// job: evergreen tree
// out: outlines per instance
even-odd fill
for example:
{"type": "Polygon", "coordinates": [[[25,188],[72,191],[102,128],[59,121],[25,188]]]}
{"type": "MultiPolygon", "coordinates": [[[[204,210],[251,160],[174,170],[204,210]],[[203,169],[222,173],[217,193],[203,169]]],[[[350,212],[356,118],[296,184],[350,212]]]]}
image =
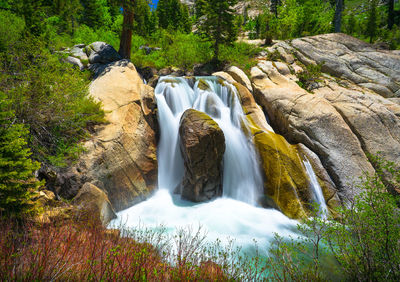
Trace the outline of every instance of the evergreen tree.
{"type": "Polygon", "coordinates": [[[107,0],[81,0],[83,8],[82,23],[87,25],[95,29],[98,29],[102,27],[109,27],[112,22],[112,18],[110,12],[110,8],[107,0]]]}
{"type": "Polygon", "coordinates": [[[278,8],[281,4],[281,0],[271,0],[270,8],[271,12],[272,13],[276,16],[274,17],[278,17],[278,8]]]}
{"type": "Polygon", "coordinates": [[[235,19],[235,12],[232,7],[237,3],[237,0],[211,0],[206,3],[204,10],[206,18],[200,25],[199,28],[200,32],[208,37],[213,43],[214,54],[213,61],[218,62],[219,54],[219,48],[221,44],[231,43],[235,41],[237,37],[237,28],[234,23],[235,19]]]}
{"type": "Polygon", "coordinates": [[[194,10],[195,8],[195,15],[197,19],[201,18],[204,14],[204,10],[207,3],[207,1],[205,0],[196,0],[195,3],[194,10]]]}
{"type": "Polygon", "coordinates": [[[369,5],[367,23],[367,27],[366,32],[367,34],[370,38],[370,43],[373,43],[375,37],[377,32],[377,0],[369,0],[369,5]]]}
{"type": "Polygon", "coordinates": [[[61,21],[60,25],[62,32],[67,32],[72,34],[74,32],[79,17],[79,13],[84,9],[80,3],[80,0],[56,0],[51,2],[52,6],[53,14],[58,16],[61,21]]]}
{"type": "Polygon", "coordinates": [[[38,183],[35,179],[33,173],[39,168],[39,164],[29,159],[31,153],[27,146],[26,138],[28,131],[26,127],[20,124],[15,124],[15,118],[13,113],[9,109],[10,100],[8,101],[5,94],[0,91],[0,212],[4,216],[14,216],[19,217],[32,211],[32,205],[29,201],[32,195],[32,190],[38,187],[38,183]]]}
{"type": "Polygon", "coordinates": [[[181,4],[179,0],[159,0],[157,8],[157,16],[159,20],[159,27],[165,29],[179,30],[186,32],[190,32],[191,28],[188,9],[185,5],[181,4]]]}
{"type": "Polygon", "coordinates": [[[156,22],[154,22],[154,17],[151,12],[149,4],[147,0],[136,0],[133,5],[134,17],[133,31],[137,34],[141,35],[142,36],[148,36],[152,34],[155,30],[156,26],[156,22]]]}

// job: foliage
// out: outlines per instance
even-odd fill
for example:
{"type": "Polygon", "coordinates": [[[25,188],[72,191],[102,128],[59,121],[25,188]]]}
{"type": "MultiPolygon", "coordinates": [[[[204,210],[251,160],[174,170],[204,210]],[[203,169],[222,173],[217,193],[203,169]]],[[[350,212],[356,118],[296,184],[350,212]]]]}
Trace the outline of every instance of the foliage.
{"type": "Polygon", "coordinates": [[[83,7],[83,14],[81,22],[92,28],[97,29],[101,27],[109,27],[112,22],[112,18],[110,12],[110,8],[106,0],[81,0],[83,7]]]}
{"type": "Polygon", "coordinates": [[[217,0],[212,0],[205,3],[203,10],[205,17],[205,19],[199,22],[199,27],[200,33],[204,35],[213,43],[214,55],[213,60],[218,62],[219,58],[219,46],[222,44],[230,44],[236,40],[237,36],[237,26],[234,24],[235,20],[234,10],[232,8],[237,2],[237,0],[225,0],[221,1],[217,0]]]}
{"type": "Polygon", "coordinates": [[[0,28],[0,52],[4,51],[11,46],[13,46],[21,36],[22,33],[25,27],[25,24],[23,19],[8,11],[0,10],[0,17],[1,21],[0,28]]]}
{"type": "Polygon", "coordinates": [[[272,250],[274,267],[274,275],[279,278],[286,277],[296,278],[301,280],[312,277],[312,281],[321,278],[321,268],[325,264],[321,258],[333,256],[337,263],[334,271],[324,271],[325,275],[324,279],[332,279],[333,274],[343,274],[347,280],[356,281],[398,281],[400,277],[400,213],[398,207],[398,194],[395,196],[388,191],[392,187],[399,187],[400,175],[399,165],[385,161],[380,156],[370,157],[378,171],[373,175],[366,175],[358,188],[362,191],[352,199],[343,207],[338,210],[339,216],[339,222],[331,220],[322,220],[316,217],[306,220],[299,228],[300,233],[309,237],[301,237],[288,243],[283,243],[279,236],[276,240],[276,247],[272,250]],[[313,254],[309,260],[307,266],[296,268],[294,260],[305,252],[309,254],[310,250],[313,254]],[[321,250],[327,254],[322,256],[317,253],[321,250]],[[312,232],[307,234],[307,230],[312,232]]]}
{"type": "Polygon", "coordinates": [[[298,79],[297,84],[304,89],[308,90],[306,91],[311,91],[315,83],[321,82],[320,78],[322,74],[321,72],[322,66],[324,64],[319,64],[313,65],[315,64],[310,64],[306,66],[305,67],[301,72],[297,74],[298,79]]]}
{"type": "Polygon", "coordinates": [[[30,150],[27,146],[26,138],[29,131],[23,124],[17,123],[14,114],[10,109],[11,100],[2,92],[0,92],[0,216],[20,217],[33,212],[35,208],[30,201],[33,191],[39,184],[34,177],[34,171],[39,168],[39,164],[29,159],[31,154],[30,150]]]}
{"type": "Polygon", "coordinates": [[[179,0],[159,0],[157,8],[157,16],[159,20],[159,26],[160,28],[178,31],[185,32],[187,33],[191,31],[191,24],[189,18],[189,12],[187,6],[182,4],[179,0]]]}
{"type": "Polygon", "coordinates": [[[157,23],[158,19],[156,13],[151,11],[147,0],[138,0],[133,3],[134,19],[133,30],[135,34],[142,36],[149,36],[156,31],[157,23]]]}
{"type": "Polygon", "coordinates": [[[375,37],[377,32],[377,0],[369,0],[369,7],[368,12],[366,33],[370,38],[370,43],[373,43],[375,37]]]}
{"type": "Polygon", "coordinates": [[[103,122],[104,114],[99,103],[94,102],[91,98],[87,98],[88,77],[84,77],[81,73],[70,65],[61,62],[59,57],[51,54],[36,40],[20,40],[15,48],[9,49],[5,53],[0,53],[1,61],[0,69],[2,74],[0,78],[0,86],[13,102],[12,107],[19,122],[29,125],[31,136],[29,143],[35,158],[41,161],[47,161],[63,167],[68,159],[77,157],[80,150],[77,143],[87,135],[87,129],[98,123],[103,122]]]}
{"type": "Polygon", "coordinates": [[[222,45],[221,47],[220,60],[225,63],[237,66],[243,70],[249,73],[250,69],[257,64],[257,60],[255,58],[257,54],[261,51],[261,48],[257,48],[249,44],[242,42],[236,42],[231,45],[222,45]]]}

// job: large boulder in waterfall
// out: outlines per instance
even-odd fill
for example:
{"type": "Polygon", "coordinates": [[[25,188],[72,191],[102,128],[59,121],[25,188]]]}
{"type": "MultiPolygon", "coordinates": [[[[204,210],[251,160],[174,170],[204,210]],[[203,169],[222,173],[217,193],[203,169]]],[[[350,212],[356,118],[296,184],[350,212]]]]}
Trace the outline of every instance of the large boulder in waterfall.
{"type": "Polygon", "coordinates": [[[74,197],[81,186],[87,182],[92,184],[105,191],[113,207],[117,211],[127,208],[147,198],[157,186],[157,165],[156,150],[157,146],[156,133],[158,129],[156,111],[156,105],[154,93],[151,87],[144,85],[133,64],[127,61],[119,61],[104,66],[102,73],[91,83],[89,90],[91,96],[97,101],[101,102],[106,113],[107,124],[95,128],[95,132],[91,138],[83,144],[86,150],[75,165],[62,175],[69,176],[59,187],[57,192],[70,198],[74,197]],[[66,185],[72,181],[66,181],[73,179],[73,184],[66,185]],[[71,186],[75,189],[70,191],[71,186]]]}
{"type": "Polygon", "coordinates": [[[317,154],[339,191],[341,197],[351,197],[357,192],[354,185],[365,172],[370,173],[375,172],[366,156],[358,139],[341,115],[327,100],[310,93],[299,87],[295,82],[280,74],[271,64],[267,64],[262,61],[257,66],[252,68],[251,73],[256,100],[267,112],[274,129],[292,143],[301,143],[305,145],[317,154]]]}
{"type": "Polygon", "coordinates": [[[86,53],[89,58],[89,63],[92,64],[98,64],[96,63],[104,64],[109,63],[123,59],[121,57],[115,49],[110,45],[104,42],[94,42],[90,44],[85,48],[86,53]]]}
{"type": "Polygon", "coordinates": [[[78,217],[82,217],[88,220],[100,221],[103,225],[107,225],[112,219],[116,218],[115,212],[108,198],[106,193],[94,185],[89,183],[85,183],[71,203],[78,207],[77,208],[78,213],[78,217]]]}
{"type": "Polygon", "coordinates": [[[185,111],[181,119],[179,131],[181,151],[184,159],[185,175],[181,187],[181,192],[182,198],[195,202],[199,202],[206,201],[218,196],[222,196],[222,160],[225,150],[225,140],[223,132],[215,121],[210,117],[204,113],[191,109],[185,111]]]}
{"type": "Polygon", "coordinates": [[[303,64],[322,64],[322,70],[325,72],[340,78],[346,79],[358,85],[369,89],[385,97],[400,97],[400,56],[396,51],[381,50],[370,44],[364,42],[351,36],[339,33],[334,33],[301,38],[283,42],[277,44],[274,48],[279,51],[283,51],[286,53],[293,53],[303,64]]]}

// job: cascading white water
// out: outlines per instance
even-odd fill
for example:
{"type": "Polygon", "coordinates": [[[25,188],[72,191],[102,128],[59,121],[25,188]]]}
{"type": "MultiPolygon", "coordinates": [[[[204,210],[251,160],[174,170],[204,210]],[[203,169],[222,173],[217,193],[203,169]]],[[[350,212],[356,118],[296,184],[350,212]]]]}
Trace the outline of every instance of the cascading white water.
{"type": "Polygon", "coordinates": [[[213,118],[224,132],[226,146],[223,163],[223,196],[242,201],[255,205],[262,189],[262,179],[257,161],[257,157],[252,144],[246,137],[241,128],[243,122],[245,122],[244,114],[236,93],[236,88],[225,82],[220,83],[216,77],[197,78],[192,89],[186,79],[173,77],[162,77],[155,90],[158,105],[161,134],[158,153],[159,165],[159,185],[161,189],[167,189],[172,192],[180,183],[184,174],[183,161],[179,147],[179,140],[178,136],[180,119],[185,110],[193,108],[207,114],[213,118]]]}
{"type": "Polygon", "coordinates": [[[321,187],[318,182],[317,178],[311,164],[307,158],[303,160],[306,170],[306,171],[310,179],[310,183],[316,204],[318,205],[318,210],[319,208],[318,214],[321,218],[326,219],[328,215],[328,210],[322,191],[321,187]]]}
{"type": "Polygon", "coordinates": [[[190,225],[195,226],[200,225],[207,234],[207,241],[212,242],[218,238],[223,242],[228,242],[232,237],[239,246],[252,248],[255,239],[265,252],[274,233],[286,236],[295,234],[297,221],[289,219],[279,211],[272,209],[266,209],[256,206],[256,200],[262,188],[262,180],[257,163],[257,157],[251,142],[246,138],[241,129],[244,116],[240,103],[236,94],[236,88],[226,82],[222,86],[216,78],[197,78],[191,82],[184,78],[168,77],[162,77],[155,90],[158,106],[158,115],[161,132],[160,141],[158,147],[159,181],[159,189],[151,198],[117,214],[118,218],[112,222],[110,226],[141,227],[157,228],[162,224],[172,235],[176,229],[190,225]],[[224,197],[209,202],[197,204],[182,200],[179,195],[174,195],[173,191],[181,182],[184,172],[183,162],[179,147],[178,132],[180,119],[184,111],[192,107],[209,115],[218,123],[225,135],[226,147],[224,158],[223,185],[224,197]]]}

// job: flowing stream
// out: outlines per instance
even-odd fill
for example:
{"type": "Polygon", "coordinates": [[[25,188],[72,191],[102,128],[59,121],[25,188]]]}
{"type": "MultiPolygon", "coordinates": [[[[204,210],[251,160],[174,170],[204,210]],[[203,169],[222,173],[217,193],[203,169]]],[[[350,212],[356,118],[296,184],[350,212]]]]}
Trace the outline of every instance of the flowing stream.
{"type": "Polygon", "coordinates": [[[244,114],[236,93],[236,88],[229,84],[221,81],[214,77],[199,77],[193,80],[177,77],[161,77],[155,91],[158,107],[158,115],[161,131],[160,141],[158,147],[158,156],[159,172],[158,177],[159,189],[151,198],[128,209],[119,213],[117,219],[112,222],[113,226],[121,224],[130,227],[143,226],[153,228],[163,225],[171,234],[180,228],[190,225],[195,226],[202,226],[207,233],[207,239],[211,242],[217,239],[226,242],[233,238],[237,244],[245,248],[252,246],[255,239],[262,250],[266,250],[275,233],[286,236],[295,234],[297,221],[288,218],[277,210],[257,207],[257,197],[261,194],[263,182],[257,161],[257,156],[253,146],[241,129],[244,119],[244,114]],[[184,111],[191,108],[205,112],[217,122],[224,133],[226,142],[226,148],[223,160],[223,197],[209,202],[197,204],[182,200],[179,196],[172,193],[182,180],[184,173],[184,165],[179,146],[179,127],[180,119],[184,111]]]}

